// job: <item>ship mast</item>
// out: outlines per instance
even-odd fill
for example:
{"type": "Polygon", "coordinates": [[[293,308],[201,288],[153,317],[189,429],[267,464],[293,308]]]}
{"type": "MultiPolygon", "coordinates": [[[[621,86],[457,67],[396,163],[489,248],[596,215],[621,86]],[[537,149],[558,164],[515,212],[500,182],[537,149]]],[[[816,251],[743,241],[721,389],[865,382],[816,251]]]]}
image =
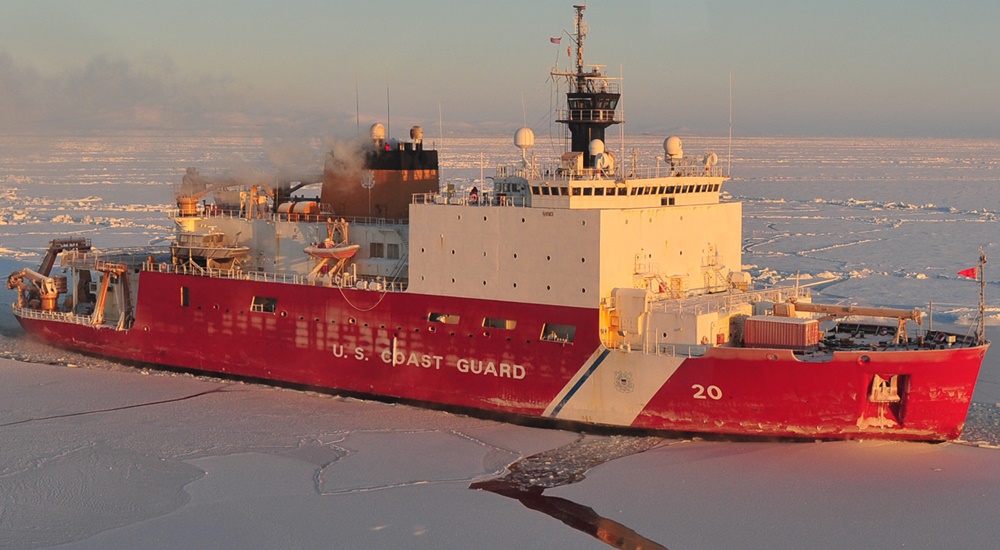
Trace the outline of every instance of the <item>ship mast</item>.
{"type": "Polygon", "coordinates": [[[616,111],[620,95],[619,79],[606,76],[599,66],[591,66],[589,71],[585,71],[583,58],[584,42],[588,29],[583,20],[584,5],[575,5],[576,15],[573,41],[576,45],[576,69],[574,73],[553,71],[550,76],[566,78],[570,85],[567,94],[567,109],[561,113],[557,122],[566,124],[571,134],[571,151],[583,153],[585,169],[593,167],[594,160],[589,154],[589,143],[594,140],[605,141],[605,129],[611,125],[621,123],[616,111]]]}

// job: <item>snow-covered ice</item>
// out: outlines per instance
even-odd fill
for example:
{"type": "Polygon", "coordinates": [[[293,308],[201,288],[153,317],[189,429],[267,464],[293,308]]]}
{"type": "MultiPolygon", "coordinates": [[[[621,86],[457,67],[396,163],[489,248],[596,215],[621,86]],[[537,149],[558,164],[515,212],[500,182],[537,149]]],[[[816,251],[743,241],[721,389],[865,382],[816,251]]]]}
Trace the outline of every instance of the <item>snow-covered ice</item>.
{"type": "MultiPolygon", "coordinates": [[[[994,349],[987,356],[962,441],[935,445],[891,442],[783,442],[592,435],[520,426],[417,408],[126,366],[52,349],[22,337],[9,311],[0,313],[0,542],[3,548],[213,547],[218,548],[583,548],[632,547],[703,548],[992,547],[1000,537],[995,515],[1000,503],[1000,363],[994,349]],[[495,479],[535,493],[527,496],[487,490],[495,479]]],[[[978,286],[956,272],[975,265],[981,245],[991,258],[999,252],[993,224],[1000,209],[1000,141],[756,138],[734,141],[728,198],[744,201],[744,265],[759,281],[814,283],[816,301],[911,307],[934,301],[935,322],[970,327],[978,286]]],[[[188,165],[206,172],[275,169],[276,149],[260,138],[123,137],[115,138],[0,138],[0,273],[38,262],[49,238],[67,234],[91,237],[96,246],[134,246],[166,242],[173,186],[188,165]]],[[[474,185],[480,177],[480,151],[487,166],[521,157],[508,138],[447,139],[442,152],[444,177],[459,186],[474,185]]],[[[988,337],[1000,337],[1000,310],[992,261],[987,267],[988,337]]],[[[724,139],[685,138],[685,152],[697,155],[712,147],[727,164],[724,139]]],[[[663,137],[639,137],[626,144],[652,163],[663,137]]],[[[315,142],[304,157],[320,160],[321,142],[315,142]]],[[[551,144],[540,138],[538,156],[550,155],[551,144]]],[[[2,291],[0,302],[12,302],[13,293],[2,291]]]]}

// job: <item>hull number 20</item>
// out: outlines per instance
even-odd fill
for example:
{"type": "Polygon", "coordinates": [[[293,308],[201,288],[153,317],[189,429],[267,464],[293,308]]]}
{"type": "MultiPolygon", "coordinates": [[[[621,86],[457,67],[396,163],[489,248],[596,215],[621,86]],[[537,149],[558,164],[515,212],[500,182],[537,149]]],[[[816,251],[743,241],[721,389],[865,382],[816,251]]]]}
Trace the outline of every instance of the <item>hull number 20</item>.
{"type": "Polygon", "coordinates": [[[710,385],[706,387],[700,384],[695,384],[691,387],[694,391],[693,399],[705,399],[720,400],[722,397],[722,391],[718,386],[710,385]]]}

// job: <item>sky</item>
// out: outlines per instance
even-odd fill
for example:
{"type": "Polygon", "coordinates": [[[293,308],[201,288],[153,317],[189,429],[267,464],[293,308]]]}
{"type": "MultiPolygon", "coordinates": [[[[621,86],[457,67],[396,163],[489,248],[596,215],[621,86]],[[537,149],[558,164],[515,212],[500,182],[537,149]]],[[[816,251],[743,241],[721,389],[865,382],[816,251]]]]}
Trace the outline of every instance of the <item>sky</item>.
{"type": "MultiPolygon", "coordinates": [[[[486,3],[461,0],[384,1],[304,0],[273,2],[258,0],[175,0],[171,2],[37,0],[7,3],[0,21],[0,134],[134,130],[194,130],[273,133],[350,133],[387,118],[396,136],[415,123],[453,133],[504,133],[526,124],[540,131],[550,124],[554,89],[547,72],[556,61],[564,68],[574,12],[571,1],[513,0],[486,3]],[[561,46],[548,40],[562,35],[561,46]]],[[[624,116],[628,133],[722,135],[729,133],[731,76],[734,135],[756,136],[1000,137],[1000,72],[995,68],[1000,42],[993,27],[1000,18],[1000,3],[974,0],[949,4],[927,1],[627,1],[594,0],[588,4],[585,60],[624,77],[624,116]]]]}

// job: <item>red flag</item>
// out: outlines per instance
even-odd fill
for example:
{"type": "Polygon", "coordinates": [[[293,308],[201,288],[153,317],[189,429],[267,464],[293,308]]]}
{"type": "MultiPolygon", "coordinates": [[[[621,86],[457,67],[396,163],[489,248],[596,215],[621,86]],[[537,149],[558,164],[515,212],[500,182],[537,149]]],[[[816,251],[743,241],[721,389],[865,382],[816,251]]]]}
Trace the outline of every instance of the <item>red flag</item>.
{"type": "Polygon", "coordinates": [[[550,37],[550,42],[554,44],[560,44],[561,42],[561,37],[550,37]]]}
{"type": "Polygon", "coordinates": [[[978,267],[972,267],[974,268],[969,268],[958,272],[958,275],[965,277],[974,279],[978,279],[978,267]]]}

